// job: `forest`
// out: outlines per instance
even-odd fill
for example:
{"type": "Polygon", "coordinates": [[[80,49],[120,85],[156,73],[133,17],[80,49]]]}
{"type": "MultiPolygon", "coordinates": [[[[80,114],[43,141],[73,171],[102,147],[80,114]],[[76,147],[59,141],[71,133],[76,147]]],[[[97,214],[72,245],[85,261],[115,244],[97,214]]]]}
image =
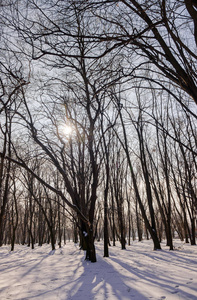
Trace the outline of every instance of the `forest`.
{"type": "Polygon", "coordinates": [[[123,250],[135,240],[152,239],[153,250],[161,249],[161,243],[164,239],[170,250],[174,250],[173,239],[176,238],[196,246],[197,224],[197,52],[197,0],[191,0],[113,0],[92,1],[72,0],[27,0],[5,0],[0,2],[0,223],[0,246],[9,245],[12,252],[16,244],[27,245],[33,249],[35,244],[41,246],[45,243],[51,244],[52,250],[59,248],[68,240],[78,243],[86,253],[86,259],[96,263],[95,241],[104,240],[103,256],[109,257],[109,246],[115,246],[118,240],[123,250]]]}

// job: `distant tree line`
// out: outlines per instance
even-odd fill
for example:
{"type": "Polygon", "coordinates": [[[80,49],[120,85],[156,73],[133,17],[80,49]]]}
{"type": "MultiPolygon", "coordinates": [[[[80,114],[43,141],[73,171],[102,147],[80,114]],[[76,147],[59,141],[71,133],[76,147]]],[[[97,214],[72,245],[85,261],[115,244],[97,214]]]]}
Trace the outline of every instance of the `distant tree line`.
{"type": "Polygon", "coordinates": [[[26,3],[19,0],[1,3],[0,91],[0,245],[10,244],[13,251],[15,243],[27,244],[33,248],[35,244],[51,243],[53,251],[57,243],[60,247],[69,239],[79,243],[81,248],[86,250],[86,259],[96,262],[95,240],[104,239],[104,256],[109,257],[109,245],[114,245],[118,239],[123,249],[133,241],[152,238],[154,249],[161,249],[160,243],[164,239],[172,251],[174,236],[196,245],[197,192],[196,187],[197,175],[197,129],[196,125],[197,81],[196,30],[197,8],[196,1],[131,1],[39,1],[31,0],[26,3]]]}

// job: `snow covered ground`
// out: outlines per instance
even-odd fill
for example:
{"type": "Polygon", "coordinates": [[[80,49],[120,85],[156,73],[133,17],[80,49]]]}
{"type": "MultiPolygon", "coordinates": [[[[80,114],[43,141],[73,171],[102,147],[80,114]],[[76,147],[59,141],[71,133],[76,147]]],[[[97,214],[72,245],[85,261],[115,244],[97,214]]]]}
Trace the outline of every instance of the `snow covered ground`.
{"type": "Polygon", "coordinates": [[[163,251],[153,251],[152,241],[147,241],[139,242],[135,241],[131,246],[127,246],[127,250],[120,250],[120,246],[117,242],[117,247],[110,247],[110,258],[103,258],[103,246],[102,242],[96,243],[97,255],[97,263],[91,263],[84,260],[84,252],[79,250],[77,246],[69,242],[61,249],[50,251],[50,245],[45,245],[41,247],[36,246],[35,250],[31,250],[26,246],[16,246],[15,251],[11,253],[8,246],[4,246],[0,248],[0,300],[10,299],[14,300],[21,299],[42,299],[53,300],[58,299],[65,300],[69,299],[78,300],[86,300],[91,299],[104,300],[106,299],[115,300],[119,299],[124,300],[134,299],[138,300],[149,299],[165,299],[170,300],[197,299],[197,246],[191,246],[175,240],[176,251],[169,251],[165,244],[162,244],[163,251]]]}

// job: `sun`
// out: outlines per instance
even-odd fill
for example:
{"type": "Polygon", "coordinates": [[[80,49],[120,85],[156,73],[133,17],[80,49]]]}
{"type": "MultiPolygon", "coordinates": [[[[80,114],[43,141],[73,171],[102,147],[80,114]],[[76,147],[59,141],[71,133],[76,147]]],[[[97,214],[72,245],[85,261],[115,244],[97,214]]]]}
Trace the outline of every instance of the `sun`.
{"type": "Polygon", "coordinates": [[[71,135],[73,130],[73,128],[69,125],[64,125],[63,129],[63,133],[66,135],[71,135]]]}
{"type": "Polygon", "coordinates": [[[62,136],[71,136],[73,132],[73,129],[71,125],[67,124],[61,124],[59,127],[60,132],[62,136]]]}

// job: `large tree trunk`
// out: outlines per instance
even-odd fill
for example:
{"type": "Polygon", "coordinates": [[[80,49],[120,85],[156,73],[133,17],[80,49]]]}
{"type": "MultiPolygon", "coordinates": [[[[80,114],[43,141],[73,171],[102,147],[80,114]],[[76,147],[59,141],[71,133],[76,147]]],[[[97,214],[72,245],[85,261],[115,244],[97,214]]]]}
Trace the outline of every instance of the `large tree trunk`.
{"type": "Polygon", "coordinates": [[[96,253],[94,243],[94,237],[92,225],[88,223],[88,224],[81,220],[81,232],[80,239],[81,237],[80,245],[82,250],[86,251],[86,255],[85,260],[88,260],[92,262],[96,262],[96,253]]]}
{"type": "Polygon", "coordinates": [[[97,261],[96,258],[96,254],[94,242],[93,233],[92,229],[89,229],[88,232],[88,234],[86,238],[87,240],[87,245],[86,256],[86,260],[88,260],[92,262],[96,262],[97,261]]]}

